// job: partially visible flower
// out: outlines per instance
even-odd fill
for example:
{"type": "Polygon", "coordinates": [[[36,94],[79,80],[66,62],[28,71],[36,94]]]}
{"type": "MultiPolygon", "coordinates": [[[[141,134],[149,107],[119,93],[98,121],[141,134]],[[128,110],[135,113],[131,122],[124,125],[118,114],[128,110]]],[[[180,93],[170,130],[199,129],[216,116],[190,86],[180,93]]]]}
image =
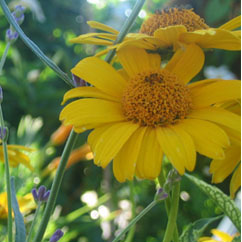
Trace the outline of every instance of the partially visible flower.
{"type": "Polygon", "coordinates": [[[220,231],[216,229],[212,229],[214,230],[211,230],[211,233],[215,236],[219,238],[217,239],[216,239],[209,237],[203,237],[199,239],[199,242],[232,242],[232,241],[235,236],[235,235],[232,236],[224,232],[220,231]]]}
{"type": "MultiPolygon", "coordinates": [[[[19,204],[20,212],[25,214],[30,212],[30,211],[36,207],[36,205],[33,198],[31,193],[29,193],[22,197],[17,199],[19,204]]],[[[0,219],[6,219],[8,215],[7,195],[7,194],[5,191],[4,193],[0,193],[0,219]]]]}
{"type": "Polygon", "coordinates": [[[32,189],[32,194],[36,203],[41,202],[47,202],[48,198],[50,194],[50,190],[46,190],[46,187],[42,185],[43,186],[40,186],[38,190],[36,188],[32,189]]]}
{"type": "Polygon", "coordinates": [[[223,65],[218,67],[212,66],[208,66],[204,68],[204,75],[205,77],[210,79],[217,78],[221,78],[225,80],[233,79],[237,79],[236,78],[235,74],[230,71],[226,65],[223,65]]]}
{"type": "Polygon", "coordinates": [[[50,239],[50,242],[56,242],[65,234],[59,229],[57,229],[55,233],[54,233],[50,239]]]}
{"type": "Polygon", "coordinates": [[[52,134],[51,139],[52,144],[57,146],[63,144],[65,142],[69,135],[72,129],[72,125],[68,125],[66,126],[62,124],[56,131],[52,134]]]}
{"type": "MultiPolygon", "coordinates": [[[[225,158],[223,159],[215,159],[211,162],[210,167],[210,171],[213,175],[212,176],[212,182],[215,183],[219,183],[223,181],[227,177],[231,174],[233,173],[230,183],[230,194],[233,199],[236,192],[240,187],[241,185],[241,133],[237,131],[237,132],[227,127],[224,127],[224,129],[227,133],[229,137],[232,145],[225,149],[225,158]]],[[[240,110],[241,108],[240,103],[235,101],[236,102],[231,102],[223,104],[222,107],[223,107],[232,112],[236,114],[240,114],[240,110]]]]}
{"type": "Polygon", "coordinates": [[[144,48],[150,50],[154,50],[171,47],[175,50],[182,47],[185,44],[196,44],[202,48],[215,48],[229,50],[241,50],[240,37],[240,30],[232,31],[241,26],[241,20],[239,16],[229,21],[218,28],[212,28],[207,25],[204,20],[190,9],[171,8],[171,9],[159,11],[152,15],[142,24],[140,33],[131,33],[127,35],[121,44],[113,45],[119,32],[112,28],[103,24],[93,21],[87,22],[90,27],[107,32],[108,33],[90,33],[81,35],[71,40],[72,43],[81,43],[110,46],[96,55],[102,55],[107,53],[111,49],[128,45],[144,48]]]}
{"type": "MultiPolygon", "coordinates": [[[[91,160],[93,157],[93,153],[92,153],[89,145],[87,144],[85,144],[79,148],[72,151],[69,158],[67,163],[66,168],[67,169],[71,166],[82,160],[91,160]]],[[[43,174],[44,176],[48,174],[57,169],[61,159],[61,157],[56,157],[45,169],[43,172],[43,174]]]]}
{"type": "MultiPolygon", "coordinates": [[[[33,168],[31,164],[30,163],[30,158],[23,152],[31,152],[34,150],[32,149],[24,146],[18,145],[9,145],[7,146],[8,150],[9,162],[10,166],[15,167],[19,165],[20,164],[22,164],[27,167],[32,171],[33,171],[33,168]]],[[[0,146],[0,162],[4,162],[4,156],[2,146],[0,146]]]]}
{"type": "Polygon", "coordinates": [[[72,125],[77,134],[89,129],[94,129],[87,138],[93,152],[95,164],[104,168],[113,160],[113,168],[114,174],[118,181],[132,180],[135,174],[140,178],[155,179],[160,173],[164,153],[180,175],[185,173],[185,169],[192,171],[196,163],[196,151],[213,159],[224,159],[224,149],[230,145],[229,137],[220,125],[236,130],[240,130],[240,116],[221,108],[215,107],[214,104],[240,98],[240,80],[224,80],[218,79],[204,80],[193,83],[189,83],[192,79],[202,68],[204,61],[204,54],[199,46],[192,44],[183,49],[179,49],[169,62],[164,67],[159,54],[148,53],[142,49],[130,46],[119,50],[117,54],[118,59],[123,67],[124,74],[122,74],[104,61],[96,57],[89,57],[82,60],[72,69],[73,73],[93,85],[92,87],[80,87],[72,89],[65,94],[63,103],[71,98],[80,98],[65,106],[60,115],[65,125],[72,125]]]}

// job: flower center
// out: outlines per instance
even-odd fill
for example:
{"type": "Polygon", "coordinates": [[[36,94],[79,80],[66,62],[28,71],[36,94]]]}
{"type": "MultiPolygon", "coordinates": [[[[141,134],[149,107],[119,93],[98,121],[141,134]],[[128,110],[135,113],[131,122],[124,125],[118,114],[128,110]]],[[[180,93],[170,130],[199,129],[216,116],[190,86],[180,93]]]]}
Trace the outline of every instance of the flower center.
{"type": "Polygon", "coordinates": [[[190,9],[182,9],[173,8],[166,10],[158,11],[150,17],[143,23],[141,27],[140,32],[152,36],[156,30],[160,28],[164,28],[169,26],[180,25],[184,25],[186,28],[188,32],[190,32],[201,29],[205,29],[209,28],[209,27],[200,16],[196,14],[190,9]]]}
{"type": "Polygon", "coordinates": [[[160,126],[176,122],[177,120],[184,119],[190,110],[191,108],[191,97],[189,88],[179,82],[176,76],[165,70],[161,70],[159,71],[152,71],[140,73],[130,80],[129,84],[124,92],[122,102],[123,112],[127,119],[143,126],[160,126]]]}

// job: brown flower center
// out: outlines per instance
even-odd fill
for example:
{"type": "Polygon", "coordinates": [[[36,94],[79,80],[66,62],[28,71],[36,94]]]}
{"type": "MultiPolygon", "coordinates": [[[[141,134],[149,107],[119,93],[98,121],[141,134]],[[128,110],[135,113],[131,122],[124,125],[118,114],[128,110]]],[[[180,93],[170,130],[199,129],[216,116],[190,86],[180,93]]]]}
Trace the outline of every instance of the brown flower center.
{"type": "Polygon", "coordinates": [[[122,105],[124,114],[128,120],[136,122],[143,126],[160,126],[176,122],[177,120],[184,119],[191,109],[191,97],[189,88],[179,82],[176,76],[165,70],[159,71],[152,71],[140,73],[130,80],[129,84],[125,90],[123,96],[122,105]]]}
{"type": "Polygon", "coordinates": [[[183,9],[171,8],[171,9],[159,11],[152,15],[143,23],[141,27],[140,32],[152,36],[156,30],[160,28],[164,28],[169,26],[180,25],[184,25],[186,28],[188,32],[190,32],[201,29],[205,29],[209,28],[209,27],[199,15],[195,14],[192,10],[193,9],[183,9]]]}

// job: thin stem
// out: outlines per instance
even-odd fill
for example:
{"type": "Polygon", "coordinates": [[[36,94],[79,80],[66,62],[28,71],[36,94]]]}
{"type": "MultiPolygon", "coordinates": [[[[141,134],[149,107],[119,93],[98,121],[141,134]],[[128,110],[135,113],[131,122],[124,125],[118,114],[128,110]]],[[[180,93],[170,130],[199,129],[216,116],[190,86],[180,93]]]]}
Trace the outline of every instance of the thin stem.
{"type": "Polygon", "coordinates": [[[9,48],[11,44],[9,43],[11,42],[7,42],[7,44],[2,57],[1,56],[0,67],[0,76],[2,74],[2,70],[5,63],[9,48]]]}
{"type": "Polygon", "coordinates": [[[127,226],[112,242],[117,242],[122,239],[123,235],[128,231],[130,230],[132,226],[133,226],[146,214],[159,202],[155,200],[151,202],[145,209],[141,211],[141,213],[136,216],[127,226]]]}
{"type": "MultiPolygon", "coordinates": [[[[12,232],[12,203],[11,192],[10,177],[10,173],[8,156],[7,145],[6,141],[6,137],[4,137],[4,133],[3,131],[5,126],[3,116],[1,104],[0,105],[0,118],[2,143],[4,156],[5,169],[5,173],[7,190],[7,194],[8,212],[8,241],[11,242],[12,242],[13,237],[12,232]]],[[[7,136],[7,131],[6,134],[7,136]]]]}
{"type": "MultiPolygon", "coordinates": [[[[114,45],[120,43],[124,38],[129,31],[136,18],[139,13],[145,2],[145,0],[138,0],[135,5],[130,15],[126,20],[123,26],[120,31],[119,35],[117,37],[116,42],[115,40],[114,45]]],[[[116,50],[114,49],[110,51],[109,51],[105,59],[108,62],[110,62],[114,55],[116,50]]]]}
{"type": "MultiPolygon", "coordinates": [[[[130,194],[130,199],[132,206],[131,210],[132,212],[132,219],[135,218],[136,214],[136,206],[135,201],[134,197],[135,199],[134,185],[133,181],[131,181],[129,182],[130,194]]],[[[130,229],[126,239],[125,242],[131,242],[134,236],[135,232],[135,225],[130,228],[132,229],[130,229]]]]}
{"type": "Polygon", "coordinates": [[[33,241],[35,242],[39,242],[42,240],[51,215],[53,211],[54,207],[56,203],[57,196],[59,192],[65,169],[69,156],[75,143],[77,139],[78,135],[72,130],[69,136],[65,146],[62,154],[60,163],[57,170],[51,189],[51,192],[46,205],[43,216],[41,221],[40,226],[35,237],[33,241]]]}
{"type": "Polygon", "coordinates": [[[26,242],[30,242],[31,241],[31,237],[34,229],[34,225],[36,224],[37,219],[41,206],[42,203],[40,202],[38,202],[38,204],[37,208],[35,212],[34,218],[32,222],[28,237],[26,242]]]}
{"type": "Polygon", "coordinates": [[[172,197],[170,210],[169,215],[168,222],[165,233],[164,237],[163,242],[169,242],[172,240],[173,236],[176,226],[177,215],[178,211],[179,203],[180,187],[180,183],[178,181],[174,186],[172,192],[172,197]]]}
{"type": "Polygon", "coordinates": [[[19,35],[22,40],[34,53],[36,55],[41,59],[41,61],[51,68],[54,72],[55,71],[58,76],[62,79],[69,85],[73,87],[75,87],[74,86],[71,79],[69,78],[67,74],[62,71],[54,62],[45,55],[33,41],[28,38],[19,26],[18,24],[12,15],[6,4],[4,0],[0,0],[0,5],[4,13],[4,14],[8,21],[13,27],[19,35]]]}

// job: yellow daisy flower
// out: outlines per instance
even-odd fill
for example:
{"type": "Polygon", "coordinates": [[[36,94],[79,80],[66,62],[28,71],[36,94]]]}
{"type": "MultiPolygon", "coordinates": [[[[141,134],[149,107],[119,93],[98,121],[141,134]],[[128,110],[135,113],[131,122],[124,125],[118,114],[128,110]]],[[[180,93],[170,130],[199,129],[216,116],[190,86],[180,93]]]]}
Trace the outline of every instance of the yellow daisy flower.
{"type": "Polygon", "coordinates": [[[154,179],[159,175],[162,163],[163,153],[167,156],[174,167],[182,174],[187,170],[193,171],[196,160],[196,151],[214,159],[224,159],[224,149],[231,144],[226,133],[218,124],[236,130],[240,130],[240,120],[239,116],[222,108],[211,106],[216,103],[240,98],[240,80],[225,80],[217,79],[205,80],[194,83],[188,84],[191,80],[202,68],[204,61],[204,52],[196,45],[189,45],[184,50],[180,48],[164,68],[159,54],[148,54],[145,50],[133,47],[122,48],[117,53],[118,59],[125,71],[116,71],[113,67],[97,57],[89,57],[82,60],[72,69],[72,73],[90,83],[94,87],[80,87],[72,89],[65,94],[63,103],[72,98],[83,97],[72,102],[63,108],[59,119],[64,121],[64,125],[73,125],[75,131],[79,133],[89,129],[94,129],[89,135],[88,140],[94,155],[94,163],[105,168],[113,159],[113,168],[114,174],[118,181],[132,180],[135,173],[139,178],[154,179]]]}
{"type": "MultiPolygon", "coordinates": [[[[29,212],[36,207],[36,205],[34,201],[33,197],[31,193],[30,193],[20,198],[18,198],[18,202],[21,214],[22,213],[24,213],[24,214],[29,212]]],[[[0,219],[6,219],[8,216],[8,209],[7,198],[7,194],[5,191],[4,193],[0,193],[0,219]]]]}
{"type": "Polygon", "coordinates": [[[212,237],[203,237],[199,239],[199,242],[232,242],[232,241],[235,236],[232,236],[224,232],[220,231],[216,229],[212,229],[214,230],[211,230],[211,233],[219,238],[219,240],[211,238],[212,237]]]}
{"type": "Polygon", "coordinates": [[[118,45],[113,45],[118,33],[118,31],[106,25],[93,21],[89,21],[88,23],[90,27],[109,32],[107,33],[90,33],[81,35],[71,40],[72,43],[81,43],[110,46],[106,49],[96,55],[102,55],[113,48],[120,48],[127,45],[130,45],[151,50],[156,50],[162,48],[166,48],[171,47],[175,50],[181,47],[185,44],[196,44],[203,48],[213,48],[229,50],[241,50],[241,45],[240,30],[234,31],[233,30],[241,26],[241,17],[239,16],[234,18],[218,28],[212,28],[207,25],[204,20],[190,9],[184,9],[170,8],[172,9],[159,11],[149,17],[142,25],[139,33],[132,33],[128,34],[122,43],[118,45]]]}
{"type": "MultiPolygon", "coordinates": [[[[31,164],[30,163],[30,158],[22,151],[29,152],[33,151],[33,149],[24,146],[18,145],[7,145],[9,162],[10,166],[15,167],[19,165],[20,164],[22,164],[29,168],[31,170],[33,170],[33,168],[31,164]]],[[[0,145],[0,162],[4,162],[4,158],[3,149],[0,145]]]]}
{"type": "MultiPolygon", "coordinates": [[[[210,167],[210,171],[213,175],[212,178],[212,182],[215,183],[219,183],[223,181],[227,177],[231,174],[233,173],[232,178],[230,182],[230,194],[233,199],[236,192],[240,187],[241,185],[241,163],[240,165],[241,159],[241,133],[233,130],[227,127],[224,127],[225,130],[229,137],[231,142],[231,146],[228,147],[225,151],[225,158],[221,160],[214,159],[211,163],[210,167]]],[[[236,102],[229,103],[222,106],[230,111],[240,115],[240,103],[236,102]]]]}

